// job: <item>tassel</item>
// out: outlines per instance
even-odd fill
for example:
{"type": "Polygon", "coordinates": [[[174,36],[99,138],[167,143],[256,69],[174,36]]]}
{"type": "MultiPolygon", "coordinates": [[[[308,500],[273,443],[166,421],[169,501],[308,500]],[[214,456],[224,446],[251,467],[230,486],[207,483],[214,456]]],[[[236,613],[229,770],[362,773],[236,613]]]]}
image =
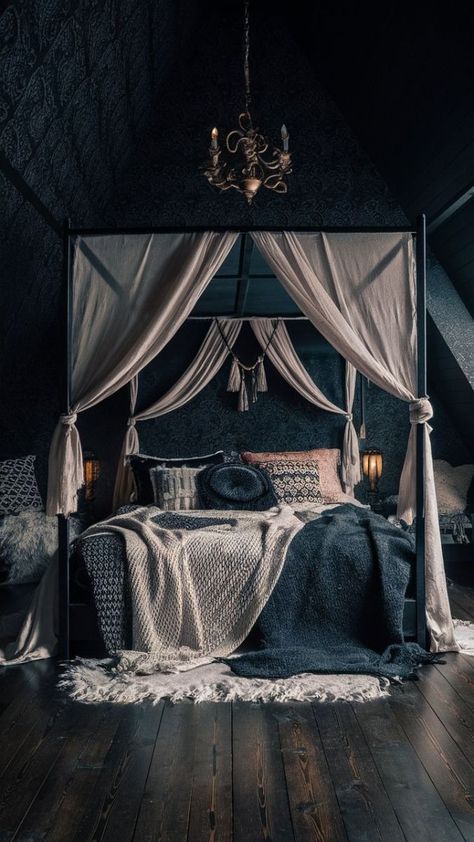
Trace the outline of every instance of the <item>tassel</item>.
{"type": "Polygon", "coordinates": [[[251,393],[252,403],[256,403],[258,394],[257,385],[257,380],[256,371],[254,367],[251,372],[251,393]]]}
{"type": "Polygon", "coordinates": [[[248,411],[249,407],[248,396],[245,377],[242,371],[240,385],[238,405],[238,411],[242,412],[244,411],[248,411]]]}
{"type": "Polygon", "coordinates": [[[258,392],[268,392],[268,387],[265,369],[264,364],[264,358],[260,357],[258,361],[257,371],[256,386],[258,392]]]}
{"type": "Polygon", "coordinates": [[[241,379],[242,375],[240,369],[238,360],[235,356],[233,359],[229,375],[227,390],[229,392],[238,392],[240,388],[241,379]]]}
{"type": "Polygon", "coordinates": [[[365,440],[366,438],[366,427],[365,423],[362,423],[360,427],[359,435],[359,439],[361,440],[365,440]]]}

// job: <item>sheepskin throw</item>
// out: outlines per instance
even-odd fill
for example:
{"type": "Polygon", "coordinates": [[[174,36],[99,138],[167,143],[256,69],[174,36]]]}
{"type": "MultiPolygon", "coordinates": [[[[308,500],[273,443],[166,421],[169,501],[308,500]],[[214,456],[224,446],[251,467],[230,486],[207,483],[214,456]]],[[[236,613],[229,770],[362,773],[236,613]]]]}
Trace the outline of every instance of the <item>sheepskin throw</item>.
{"type": "Polygon", "coordinates": [[[438,508],[439,515],[454,515],[464,513],[467,506],[467,499],[469,488],[474,476],[474,464],[467,464],[454,467],[444,460],[434,460],[433,464],[438,508]]]}
{"type": "Polygon", "coordinates": [[[192,515],[173,513],[173,525],[170,524],[170,513],[163,513],[155,507],[145,507],[112,518],[86,531],[82,540],[98,534],[120,534],[125,542],[133,621],[133,649],[154,654],[159,651],[161,668],[172,672],[186,662],[193,662],[203,657],[211,657],[232,653],[247,636],[270,595],[283,567],[288,545],[303,525],[290,508],[284,506],[262,513],[227,512],[224,519],[221,511],[196,511],[192,515]],[[183,528],[179,528],[179,517],[183,517],[183,528]]]}
{"type": "MultiPolygon", "coordinates": [[[[57,517],[47,516],[44,512],[30,511],[25,511],[15,515],[10,515],[0,518],[0,553],[1,565],[5,579],[10,584],[20,584],[39,581],[43,573],[57,550],[58,538],[57,517]]],[[[73,535],[78,535],[81,527],[77,520],[71,517],[71,529],[73,535]]]]}

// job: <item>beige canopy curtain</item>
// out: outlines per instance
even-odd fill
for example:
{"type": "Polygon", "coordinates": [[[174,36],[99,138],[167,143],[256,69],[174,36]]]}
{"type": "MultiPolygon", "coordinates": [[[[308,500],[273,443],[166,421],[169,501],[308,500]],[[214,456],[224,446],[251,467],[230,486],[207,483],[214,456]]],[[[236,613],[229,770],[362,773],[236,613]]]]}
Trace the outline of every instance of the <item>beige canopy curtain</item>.
{"type": "Polygon", "coordinates": [[[238,237],[238,233],[197,233],[99,236],[78,239],[75,245],[73,274],[71,412],[60,417],[50,446],[47,509],[48,514],[69,514],[77,509],[77,493],[83,482],[82,453],[79,436],[75,423],[78,413],[94,406],[131,381],[166,345],[187,317],[202,293],[226,257],[238,237]]]}
{"type": "Polygon", "coordinates": [[[252,319],[250,323],[253,331],[262,348],[266,348],[267,356],[280,374],[291,386],[309,402],[327,411],[345,416],[346,420],[342,452],[342,477],[346,493],[352,494],[355,486],[360,480],[360,460],[357,434],[352,419],[352,411],[355,391],[356,371],[351,363],[346,363],[346,410],[342,409],[328,400],[315,383],[305,368],[296,352],[284,321],[278,322],[278,328],[274,333],[274,322],[270,319],[252,319]]]}
{"type": "Polygon", "coordinates": [[[427,623],[433,651],[457,649],[447,593],[440,538],[428,421],[433,414],[428,399],[416,397],[416,294],[413,244],[410,234],[381,233],[333,234],[310,234],[254,232],[251,237],[289,294],[324,337],[359,371],[388,392],[410,403],[410,421],[412,425],[400,486],[399,514],[409,519],[414,513],[413,491],[415,484],[416,439],[414,425],[424,424],[424,452],[426,607],[427,623]]]}
{"type": "Polygon", "coordinates": [[[220,320],[220,327],[213,321],[194,359],[183,374],[165,394],[144,411],[135,414],[137,391],[137,378],[131,384],[131,410],[118,468],[114,493],[114,509],[129,502],[133,487],[133,479],[127,460],[128,455],[139,452],[139,439],[135,422],[153,419],[178,409],[190,401],[210,382],[223,365],[241,330],[242,321],[220,320]],[[223,343],[223,335],[228,345],[223,343]]]}

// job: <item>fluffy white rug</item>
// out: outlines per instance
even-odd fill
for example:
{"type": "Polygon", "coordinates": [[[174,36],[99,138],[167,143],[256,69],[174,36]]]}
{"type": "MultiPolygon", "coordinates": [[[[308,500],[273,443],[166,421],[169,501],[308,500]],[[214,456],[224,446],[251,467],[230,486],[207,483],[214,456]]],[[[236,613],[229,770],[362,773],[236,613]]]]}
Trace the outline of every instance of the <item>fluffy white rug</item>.
{"type": "Polygon", "coordinates": [[[77,659],[66,667],[58,686],[67,691],[71,698],[88,703],[108,702],[125,703],[138,703],[146,700],[156,703],[165,698],[173,702],[189,699],[195,702],[261,701],[266,702],[315,701],[337,701],[341,700],[362,702],[388,695],[389,680],[365,675],[338,675],[304,674],[278,680],[242,678],[234,675],[227,666],[216,662],[197,667],[189,671],[175,674],[155,673],[151,675],[140,675],[115,671],[111,660],[77,659]]]}
{"type": "Polygon", "coordinates": [[[474,623],[464,620],[455,619],[453,620],[455,631],[455,635],[456,641],[459,645],[462,654],[474,655],[474,623]]]}

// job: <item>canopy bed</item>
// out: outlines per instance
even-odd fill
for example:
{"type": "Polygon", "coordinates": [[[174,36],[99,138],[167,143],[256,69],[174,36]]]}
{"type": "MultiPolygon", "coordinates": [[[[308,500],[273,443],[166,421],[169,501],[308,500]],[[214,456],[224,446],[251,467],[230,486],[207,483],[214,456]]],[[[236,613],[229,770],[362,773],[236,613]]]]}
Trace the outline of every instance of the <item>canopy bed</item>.
{"type": "MultiPolygon", "coordinates": [[[[241,232],[251,237],[278,279],[304,315],[346,360],[345,407],[336,406],[323,395],[298,359],[283,321],[273,319],[270,305],[267,318],[249,320],[262,349],[289,384],[317,406],[346,417],[343,446],[342,475],[345,490],[351,492],[360,479],[358,442],[352,419],[356,371],[408,404],[411,429],[400,485],[399,516],[410,524],[416,513],[416,554],[415,577],[416,641],[425,647],[428,632],[432,652],[456,648],[442,563],[428,423],[433,411],[426,395],[426,247],[425,218],[421,216],[415,228],[382,228],[236,229],[88,229],[65,226],[65,410],[55,430],[50,451],[47,511],[59,515],[59,636],[61,656],[69,656],[69,515],[77,509],[77,493],[83,482],[82,451],[76,422],[77,414],[103,400],[126,384],[130,384],[130,413],[115,489],[116,506],[129,500],[130,478],[125,457],[139,451],[136,422],[169,412],[191,399],[214,375],[231,352],[242,321],[223,318],[213,321],[195,360],[171,390],[143,412],[136,414],[137,374],[157,356],[187,318],[241,232]]],[[[229,387],[243,392],[244,373],[234,358],[229,387]]],[[[255,394],[258,371],[252,381],[255,394]]]]}

